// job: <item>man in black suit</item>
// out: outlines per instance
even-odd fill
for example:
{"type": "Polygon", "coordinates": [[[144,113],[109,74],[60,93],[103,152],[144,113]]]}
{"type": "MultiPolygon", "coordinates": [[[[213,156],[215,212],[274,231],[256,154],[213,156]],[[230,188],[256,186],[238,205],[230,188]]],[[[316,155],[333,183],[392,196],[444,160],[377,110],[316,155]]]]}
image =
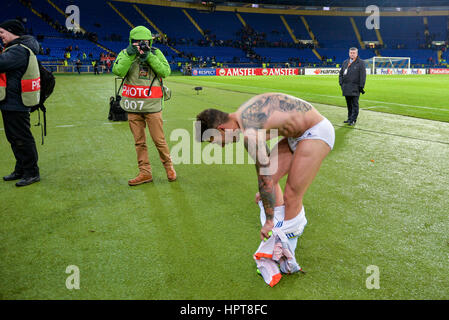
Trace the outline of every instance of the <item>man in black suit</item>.
{"type": "Polygon", "coordinates": [[[349,49],[349,59],[345,60],[339,73],[339,83],[341,87],[343,96],[345,96],[348,110],[348,119],[343,123],[347,123],[351,126],[354,126],[357,120],[359,109],[359,99],[360,93],[365,94],[364,88],[366,79],[366,71],[364,62],[358,57],[358,49],[353,47],[349,49]]]}

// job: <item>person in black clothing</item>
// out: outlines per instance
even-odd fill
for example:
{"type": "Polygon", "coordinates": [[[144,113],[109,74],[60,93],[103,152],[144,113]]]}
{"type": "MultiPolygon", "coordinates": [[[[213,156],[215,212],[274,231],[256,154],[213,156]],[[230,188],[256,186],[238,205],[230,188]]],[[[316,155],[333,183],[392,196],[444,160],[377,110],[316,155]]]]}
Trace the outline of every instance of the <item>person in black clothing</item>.
{"type": "Polygon", "coordinates": [[[99,64],[98,60],[94,60],[93,64],[94,70],[94,75],[99,75],[98,64],[99,64]]]}
{"type": "MultiPolygon", "coordinates": [[[[19,187],[28,185],[41,180],[38,165],[38,154],[34,138],[30,129],[30,108],[26,107],[22,99],[22,78],[29,68],[28,64],[32,62],[30,58],[31,54],[27,47],[36,55],[39,51],[39,44],[33,37],[25,34],[25,29],[22,23],[17,20],[8,20],[0,24],[0,37],[6,50],[0,54],[0,106],[6,138],[10,144],[16,160],[14,171],[10,174],[2,178],[6,181],[19,180],[15,185],[19,187]]],[[[37,60],[33,63],[37,64],[37,60]]]]}
{"type": "Polygon", "coordinates": [[[354,126],[357,120],[359,109],[359,99],[360,93],[365,94],[364,88],[366,80],[366,71],[364,62],[358,57],[358,49],[353,47],[349,51],[349,59],[345,60],[343,63],[339,73],[339,83],[341,87],[343,96],[345,96],[348,110],[348,118],[343,122],[349,124],[350,126],[354,126]]]}
{"type": "Polygon", "coordinates": [[[80,73],[81,67],[82,63],[81,63],[80,59],[77,59],[76,64],[76,69],[78,73],[79,75],[80,73]]]}

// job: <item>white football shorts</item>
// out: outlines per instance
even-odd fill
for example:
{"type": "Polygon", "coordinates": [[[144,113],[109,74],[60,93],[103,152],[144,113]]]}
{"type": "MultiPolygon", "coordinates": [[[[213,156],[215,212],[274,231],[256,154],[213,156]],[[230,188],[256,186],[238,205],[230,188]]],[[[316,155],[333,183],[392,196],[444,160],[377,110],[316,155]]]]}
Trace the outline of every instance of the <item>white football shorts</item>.
{"type": "Polygon", "coordinates": [[[299,142],[306,139],[310,139],[321,140],[325,142],[329,145],[332,150],[335,142],[335,131],[333,126],[328,119],[324,118],[324,119],[314,126],[305,131],[301,136],[296,138],[292,137],[288,137],[288,143],[290,148],[292,152],[294,152],[299,142]]]}

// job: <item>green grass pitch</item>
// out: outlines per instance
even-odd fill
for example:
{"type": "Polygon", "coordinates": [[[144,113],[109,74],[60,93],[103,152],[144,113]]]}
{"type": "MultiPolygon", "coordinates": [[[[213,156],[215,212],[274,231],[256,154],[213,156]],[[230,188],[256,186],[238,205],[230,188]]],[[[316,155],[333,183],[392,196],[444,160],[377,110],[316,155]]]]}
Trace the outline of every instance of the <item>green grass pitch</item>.
{"type": "MultiPolygon", "coordinates": [[[[0,181],[0,299],[405,299],[447,299],[449,295],[448,181],[449,177],[449,76],[368,76],[365,95],[361,96],[361,109],[356,129],[343,126],[346,110],[336,77],[323,76],[215,78],[171,76],[165,81],[174,93],[164,110],[164,128],[171,148],[178,142],[168,139],[175,129],[193,130],[192,119],[203,109],[213,107],[232,112],[243,102],[258,93],[280,91],[308,100],[333,123],[336,131],[336,144],[305,196],[304,205],[309,223],[298,243],[297,260],[307,273],[286,276],[273,288],[268,287],[256,272],[252,256],[259,243],[259,210],[253,200],[258,184],[251,164],[180,164],[176,166],[178,181],[168,182],[152,141],[147,138],[155,182],[130,188],[126,181],[137,174],[136,157],[131,133],[126,122],[112,123],[107,120],[109,97],[113,94],[114,78],[110,75],[57,75],[57,87],[48,102],[48,135],[41,146],[40,127],[32,128],[38,147],[42,182],[23,188],[16,188],[13,182],[0,181]],[[70,265],[78,266],[80,274],[80,290],[67,290],[65,269],[70,265]],[[373,264],[379,271],[380,289],[367,289],[367,268],[373,264]],[[203,90],[198,94],[192,89],[203,85],[203,90]]],[[[12,172],[14,159],[0,123],[0,172],[2,176],[12,172]]],[[[32,123],[37,122],[37,114],[32,114],[32,123]]]]}

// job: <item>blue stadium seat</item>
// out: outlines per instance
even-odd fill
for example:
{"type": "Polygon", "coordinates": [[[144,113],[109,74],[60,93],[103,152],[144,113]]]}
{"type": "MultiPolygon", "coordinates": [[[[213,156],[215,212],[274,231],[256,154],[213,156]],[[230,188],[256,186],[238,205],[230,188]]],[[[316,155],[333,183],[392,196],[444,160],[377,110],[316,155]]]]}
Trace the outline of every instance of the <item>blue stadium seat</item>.
{"type": "MultiPolygon", "coordinates": [[[[175,40],[174,48],[188,55],[208,57],[215,56],[218,62],[236,62],[247,63],[251,62],[243,49],[232,47],[232,43],[210,46],[200,46],[198,41],[205,39],[185,15],[182,8],[143,4],[134,4],[170,38],[175,40]]],[[[437,50],[426,47],[424,16],[380,16],[380,31],[385,47],[376,51],[385,56],[400,56],[411,57],[414,64],[427,64],[429,56],[437,61],[437,50]]],[[[80,24],[86,31],[98,34],[98,42],[107,48],[117,53],[128,45],[129,32],[131,28],[108,4],[106,0],[97,1],[85,0],[52,0],[63,12],[68,5],[76,4],[80,9],[80,24]]],[[[320,62],[312,50],[295,48],[291,37],[278,14],[239,13],[246,23],[259,33],[264,33],[271,45],[266,47],[253,47],[254,52],[269,61],[279,63],[298,58],[303,63],[319,64],[320,62]],[[285,47],[279,47],[272,45],[281,39],[285,47]]],[[[92,54],[95,59],[104,51],[94,43],[86,39],[74,39],[66,34],[61,34],[19,2],[13,1],[4,4],[0,13],[0,20],[20,17],[25,19],[25,26],[31,30],[35,36],[42,35],[41,42],[42,47],[51,49],[51,56],[41,56],[43,60],[61,60],[68,45],[79,46],[79,52],[72,51],[72,61],[81,53],[92,54]]],[[[320,16],[310,15],[305,18],[319,43],[317,50],[320,55],[332,59],[334,64],[342,62],[348,56],[348,48],[353,46],[361,48],[348,16],[320,16]]],[[[235,12],[209,12],[192,9],[185,9],[204,31],[208,31],[219,40],[241,41],[241,36],[237,34],[243,27],[235,12]]],[[[427,21],[431,40],[448,40],[448,16],[428,16],[427,21]]],[[[154,33],[158,32],[136,11],[132,3],[115,1],[110,2],[135,26],[144,25],[154,33]]],[[[312,40],[299,15],[284,14],[285,19],[298,40],[312,40]]],[[[33,0],[32,4],[34,9],[47,14],[61,25],[65,25],[65,17],[45,0],[33,0]]],[[[354,16],[353,18],[363,41],[378,41],[377,36],[374,30],[367,29],[365,25],[366,17],[354,16]]],[[[188,62],[189,58],[179,55],[167,45],[155,42],[154,46],[162,50],[170,62],[188,62]]],[[[359,50],[360,56],[364,59],[370,58],[377,53],[372,49],[359,50]]],[[[448,53],[444,52],[443,57],[447,59],[448,53]]]]}

